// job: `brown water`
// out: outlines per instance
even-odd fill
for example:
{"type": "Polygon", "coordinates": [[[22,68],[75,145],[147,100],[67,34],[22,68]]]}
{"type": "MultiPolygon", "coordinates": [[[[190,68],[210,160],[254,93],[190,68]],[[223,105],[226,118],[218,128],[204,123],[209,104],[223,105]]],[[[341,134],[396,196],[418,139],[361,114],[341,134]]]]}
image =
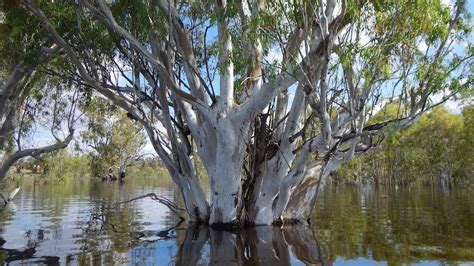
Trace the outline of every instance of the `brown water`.
{"type": "MultiPolygon", "coordinates": [[[[118,264],[146,265],[378,265],[418,264],[423,265],[456,264],[474,265],[474,191],[465,189],[446,190],[431,188],[401,189],[383,189],[348,187],[326,187],[321,193],[314,211],[312,227],[297,226],[280,229],[269,227],[259,227],[241,232],[217,232],[205,227],[188,227],[163,206],[148,198],[114,208],[113,203],[151,192],[178,201],[173,185],[166,178],[156,179],[137,178],[127,180],[124,185],[81,181],[62,184],[35,185],[30,179],[22,180],[22,190],[0,214],[0,238],[4,241],[0,251],[0,262],[15,264],[35,264],[42,263],[67,265],[118,264]]],[[[3,191],[11,191],[12,184],[3,191]]]]}

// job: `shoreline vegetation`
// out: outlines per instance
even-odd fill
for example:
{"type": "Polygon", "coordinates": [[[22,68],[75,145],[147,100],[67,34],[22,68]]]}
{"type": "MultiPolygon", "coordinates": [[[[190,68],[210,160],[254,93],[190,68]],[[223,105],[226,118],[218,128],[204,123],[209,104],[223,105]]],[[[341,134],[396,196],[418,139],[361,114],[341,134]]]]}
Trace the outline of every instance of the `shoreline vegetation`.
{"type": "MultiPolygon", "coordinates": [[[[432,112],[421,117],[419,122],[389,137],[376,151],[365,154],[349,162],[332,175],[329,181],[335,183],[345,182],[358,184],[363,183],[385,184],[389,185],[406,186],[416,184],[422,185],[439,184],[450,186],[455,185],[470,186],[474,185],[474,105],[463,107],[462,114],[454,114],[442,107],[434,109],[432,112]]],[[[388,110],[389,113],[395,110],[388,110]]]]}
{"type": "MultiPolygon", "coordinates": [[[[448,186],[474,186],[474,148],[472,143],[474,138],[474,105],[464,107],[462,114],[454,114],[442,107],[437,108],[422,117],[419,122],[397,134],[393,135],[376,150],[354,159],[332,174],[325,182],[335,184],[366,184],[402,186],[421,185],[433,185],[440,184],[448,186]]],[[[102,180],[93,174],[93,169],[98,167],[95,157],[85,153],[72,155],[65,150],[60,150],[43,157],[40,161],[33,159],[23,160],[18,163],[10,170],[8,180],[14,181],[26,176],[34,176],[38,182],[70,182],[78,179],[89,178],[93,180],[102,180]]],[[[142,158],[127,169],[127,178],[168,176],[166,169],[158,158],[142,158]]],[[[202,165],[198,163],[198,168],[203,169],[202,165]]],[[[110,168],[105,165],[99,168],[110,168]]],[[[388,114],[395,110],[387,110],[388,114]]]]}

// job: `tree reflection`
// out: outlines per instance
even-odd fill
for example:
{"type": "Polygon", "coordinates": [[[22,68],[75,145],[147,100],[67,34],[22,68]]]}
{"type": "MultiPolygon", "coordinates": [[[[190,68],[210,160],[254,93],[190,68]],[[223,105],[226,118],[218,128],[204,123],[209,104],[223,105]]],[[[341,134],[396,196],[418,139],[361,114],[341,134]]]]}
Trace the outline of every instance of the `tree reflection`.
{"type": "Polygon", "coordinates": [[[399,265],[425,261],[445,261],[455,264],[461,261],[467,261],[471,264],[474,257],[474,228],[473,224],[474,210],[474,199],[471,195],[473,190],[457,189],[448,193],[436,187],[424,188],[400,189],[385,187],[377,187],[367,190],[349,186],[328,186],[320,195],[315,207],[317,211],[313,220],[317,238],[323,243],[327,244],[328,249],[326,253],[331,261],[340,260],[352,260],[360,258],[367,258],[374,261],[385,261],[389,264],[399,265]]]}
{"type": "Polygon", "coordinates": [[[314,236],[313,232],[308,229],[301,226],[295,226],[293,227],[287,227],[283,229],[284,235],[287,242],[290,246],[294,254],[297,258],[303,262],[308,265],[326,265],[330,264],[323,258],[321,251],[320,246],[314,236]]]}
{"type": "Polygon", "coordinates": [[[190,266],[198,264],[202,257],[203,247],[207,241],[209,237],[209,229],[207,226],[192,224],[186,228],[186,230],[184,239],[179,247],[178,253],[176,257],[176,265],[190,266]]]}
{"type": "Polygon", "coordinates": [[[298,261],[303,264],[310,265],[327,265],[321,255],[317,241],[313,237],[312,232],[306,227],[301,225],[297,225],[281,228],[269,226],[261,226],[235,232],[214,230],[205,226],[191,225],[186,230],[185,236],[178,250],[175,261],[176,265],[290,265],[298,261]]]}
{"type": "Polygon", "coordinates": [[[4,248],[3,246],[7,241],[0,237],[0,261],[7,263],[7,264],[11,262],[20,261],[24,264],[31,264],[54,265],[59,265],[59,257],[55,256],[36,256],[36,246],[43,241],[44,237],[44,233],[41,229],[37,232],[32,232],[30,231],[26,233],[26,237],[30,240],[28,242],[29,247],[24,249],[12,249],[4,248]]]}

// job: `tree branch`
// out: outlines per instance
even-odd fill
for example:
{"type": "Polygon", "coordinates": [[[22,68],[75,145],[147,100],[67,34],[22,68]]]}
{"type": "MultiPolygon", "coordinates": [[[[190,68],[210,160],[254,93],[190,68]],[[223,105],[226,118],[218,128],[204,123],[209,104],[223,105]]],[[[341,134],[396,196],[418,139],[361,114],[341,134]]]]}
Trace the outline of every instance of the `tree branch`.
{"type": "Polygon", "coordinates": [[[61,149],[65,148],[70,143],[73,138],[74,131],[71,127],[69,130],[69,135],[63,140],[51,145],[45,146],[38,148],[26,149],[18,151],[14,153],[6,159],[0,167],[0,182],[5,178],[8,171],[11,167],[15,163],[22,158],[30,156],[33,157],[37,157],[45,153],[49,153],[61,149]]]}

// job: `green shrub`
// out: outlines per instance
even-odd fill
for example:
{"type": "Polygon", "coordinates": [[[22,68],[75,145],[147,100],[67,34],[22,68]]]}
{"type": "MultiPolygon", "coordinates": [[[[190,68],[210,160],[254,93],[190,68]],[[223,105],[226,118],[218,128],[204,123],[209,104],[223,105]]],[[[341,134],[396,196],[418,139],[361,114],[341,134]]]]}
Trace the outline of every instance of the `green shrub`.
{"type": "Polygon", "coordinates": [[[474,106],[469,106],[464,108],[462,115],[453,114],[441,106],[421,118],[419,122],[402,131],[392,135],[375,151],[363,155],[352,160],[332,175],[332,180],[338,182],[347,182],[354,181],[356,176],[361,180],[370,180],[376,183],[393,184],[410,184],[414,183],[427,184],[439,183],[452,184],[474,184],[474,150],[472,142],[474,138],[474,106]]]}
{"type": "Polygon", "coordinates": [[[75,180],[81,178],[90,177],[90,172],[89,159],[87,155],[73,156],[69,155],[66,150],[61,150],[56,152],[49,154],[42,159],[44,160],[43,167],[43,173],[41,174],[41,178],[53,181],[68,181],[75,180]]]}

